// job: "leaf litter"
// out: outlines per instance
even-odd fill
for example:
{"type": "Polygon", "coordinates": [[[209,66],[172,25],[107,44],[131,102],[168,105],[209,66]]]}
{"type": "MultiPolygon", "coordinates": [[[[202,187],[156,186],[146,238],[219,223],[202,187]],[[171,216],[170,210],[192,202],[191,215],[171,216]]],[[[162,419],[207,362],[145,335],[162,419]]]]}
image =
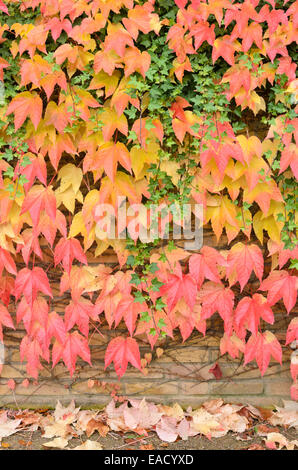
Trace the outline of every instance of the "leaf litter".
{"type": "MultiPolygon", "coordinates": [[[[256,437],[262,438],[262,443],[252,443],[246,448],[250,450],[281,449],[292,450],[298,446],[298,439],[289,440],[282,432],[291,429],[298,432],[298,402],[284,401],[284,407],[276,407],[271,411],[249,405],[233,404],[226,403],[221,399],[209,400],[196,409],[189,407],[185,410],[177,403],[170,405],[155,404],[144,399],[131,399],[119,404],[112,400],[103,410],[81,410],[73,401],[67,406],[62,405],[58,400],[55,410],[43,410],[39,411],[25,410],[0,410],[0,441],[14,434],[28,434],[28,446],[31,443],[33,432],[40,431],[43,440],[48,439],[42,444],[44,449],[71,449],[69,445],[73,439],[79,439],[81,444],[71,448],[75,450],[101,450],[105,448],[104,441],[108,434],[115,438],[126,436],[125,444],[118,447],[128,449],[127,445],[141,444],[139,449],[150,449],[153,445],[145,440],[155,435],[159,440],[160,447],[179,441],[185,441],[196,436],[203,436],[210,440],[220,438],[230,433],[239,441],[250,441],[256,437]],[[97,440],[89,440],[92,435],[97,440]]],[[[2,448],[9,448],[10,444],[2,442],[2,448]]]]}

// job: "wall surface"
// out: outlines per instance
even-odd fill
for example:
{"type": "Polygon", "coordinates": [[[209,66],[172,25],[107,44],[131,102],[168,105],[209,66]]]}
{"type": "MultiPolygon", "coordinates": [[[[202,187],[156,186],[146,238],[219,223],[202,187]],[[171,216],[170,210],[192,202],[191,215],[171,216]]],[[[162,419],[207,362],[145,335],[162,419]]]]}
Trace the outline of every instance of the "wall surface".
{"type": "MultiPolygon", "coordinates": [[[[148,368],[148,374],[144,375],[130,367],[119,382],[112,366],[104,372],[104,354],[108,341],[116,335],[115,330],[109,330],[104,326],[100,328],[102,336],[96,332],[91,335],[90,345],[93,368],[78,360],[76,374],[71,378],[67,369],[60,361],[53,370],[45,363],[37,384],[31,379],[28,387],[21,386],[22,381],[27,377],[25,364],[20,361],[19,346],[23,331],[7,329],[4,333],[5,347],[5,361],[0,378],[0,405],[10,404],[26,407],[55,406],[57,398],[67,404],[73,397],[77,404],[88,406],[92,405],[97,406],[108,403],[112,391],[119,388],[118,395],[133,397],[145,397],[157,402],[172,403],[177,401],[181,404],[195,406],[213,397],[223,397],[226,401],[256,404],[262,406],[270,406],[281,403],[281,399],[290,399],[291,376],[289,371],[291,350],[289,347],[283,348],[283,366],[273,361],[263,378],[254,361],[243,368],[241,358],[234,360],[226,355],[219,357],[219,343],[222,325],[219,317],[209,322],[205,339],[200,332],[195,332],[183,345],[179,332],[172,341],[169,337],[160,345],[164,351],[163,355],[157,359],[156,353],[152,352],[152,360],[148,368]],[[221,370],[222,378],[217,381],[209,369],[217,362],[221,370]],[[7,382],[12,377],[17,384],[14,394],[7,386],[7,382]]],[[[297,313],[297,309],[287,316],[282,303],[278,303],[274,308],[276,319],[272,329],[284,345],[286,328],[289,321],[297,313]]],[[[55,311],[62,313],[69,300],[67,296],[59,297],[59,287],[52,272],[55,311]]],[[[108,250],[102,257],[89,259],[89,264],[105,263],[114,266],[117,261],[115,254],[108,250]]],[[[204,229],[204,243],[215,247],[215,240],[210,231],[204,229]]],[[[150,352],[150,347],[140,338],[141,357],[150,352]]],[[[228,243],[222,236],[220,249],[224,249],[228,243]]],[[[271,265],[269,259],[266,268],[267,273],[271,265]]],[[[14,305],[9,309],[14,315],[14,305]]],[[[117,335],[122,332],[117,328],[117,335]]],[[[47,263],[45,251],[44,262],[47,263]]]]}
{"type": "MultiPolygon", "coordinates": [[[[99,405],[107,403],[110,398],[110,392],[120,386],[118,395],[133,397],[145,397],[157,402],[169,403],[178,401],[181,405],[197,405],[204,401],[213,397],[223,397],[226,401],[256,404],[262,406],[269,406],[281,403],[281,399],[289,399],[291,380],[289,369],[290,350],[285,352],[283,365],[272,362],[263,378],[254,362],[244,367],[239,361],[234,361],[226,355],[218,359],[219,353],[218,348],[219,340],[215,336],[206,338],[195,334],[184,344],[170,342],[164,346],[164,353],[159,359],[154,355],[148,370],[148,374],[144,375],[135,369],[129,368],[123,378],[119,382],[112,367],[104,371],[103,359],[106,343],[114,333],[104,331],[104,337],[95,337],[91,340],[92,368],[87,364],[78,362],[77,371],[71,379],[64,365],[60,362],[53,370],[49,368],[42,370],[37,384],[32,380],[27,388],[21,385],[22,380],[27,377],[25,364],[21,364],[18,347],[18,337],[23,333],[17,330],[6,339],[6,355],[0,381],[0,404],[16,404],[23,407],[40,406],[54,406],[58,398],[67,404],[73,397],[78,405],[99,405]],[[209,370],[217,361],[222,373],[222,378],[218,381],[209,370]],[[12,377],[17,383],[14,397],[6,382],[12,377]]],[[[142,356],[150,350],[147,348],[141,348],[142,356]]]]}

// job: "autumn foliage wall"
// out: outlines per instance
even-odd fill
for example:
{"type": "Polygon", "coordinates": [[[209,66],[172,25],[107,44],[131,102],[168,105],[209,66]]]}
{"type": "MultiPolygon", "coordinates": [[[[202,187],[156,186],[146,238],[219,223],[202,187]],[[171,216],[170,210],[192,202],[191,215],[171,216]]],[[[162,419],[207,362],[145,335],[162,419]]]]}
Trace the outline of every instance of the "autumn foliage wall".
{"type": "MultiPolygon", "coordinates": [[[[113,363],[118,376],[124,375],[128,363],[142,371],[147,367],[146,358],[141,358],[137,339],[144,336],[153,348],[178,329],[184,342],[195,330],[208,335],[208,320],[218,314],[222,320],[221,354],[243,355],[245,364],[255,360],[264,375],[271,356],[282,362],[282,347],[298,340],[298,318],[292,313],[297,297],[297,157],[298,121],[296,116],[298,89],[296,75],[297,1],[169,0],[0,0],[0,291],[0,326],[6,328],[15,328],[15,324],[23,324],[26,333],[20,343],[21,357],[27,364],[27,373],[36,379],[44,362],[54,366],[61,360],[73,375],[78,356],[90,364],[89,329],[98,334],[106,321],[110,329],[125,323],[128,333],[111,339],[105,354],[106,367],[113,363]],[[97,236],[95,207],[100,203],[109,203],[117,208],[117,196],[125,196],[128,203],[168,204],[199,203],[204,206],[204,224],[210,225],[219,243],[224,232],[230,244],[222,250],[204,246],[199,252],[187,252],[177,242],[158,239],[144,244],[128,230],[127,239],[107,240],[97,236]],[[286,338],[281,344],[269,328],[275,321],[274,304],[283,302],[288,328],[286,338]],[[59,275],[60,295],[70,293],[64,315],[57,314],[51,286],[53,269],[59,275]],[[112,268],[105,265],[87,265],[89,251],[99,257],[110,246],[116,251],[119,263],[112,268]],[[44,246],[51,251],[51,261],[43,262],[44,246]],[[253,125],[257,120],[262,134],[255,135],[253,125]],[[264,276],[264,260],[270,263],[270,272],[264,276]],[[14,320],[9,312],[16,312],[14,320]]],[[[291,367],[293,400],[298,398],[298,359],[294,352],[291,367]]]]}

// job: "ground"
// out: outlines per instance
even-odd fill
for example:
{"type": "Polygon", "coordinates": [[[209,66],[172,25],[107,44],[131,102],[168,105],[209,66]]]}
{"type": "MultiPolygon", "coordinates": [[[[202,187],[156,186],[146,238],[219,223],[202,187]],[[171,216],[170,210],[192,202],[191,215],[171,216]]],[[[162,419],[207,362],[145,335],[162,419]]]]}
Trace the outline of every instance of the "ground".
{"type": "MultiPolygon", "coordinates": [[[[97,433],[90,437],[90,440],[94,440],[100,442],[104,450],[202,450],[246,450],[252,446],[253,450],[255,444],[265,450],[264,438],[255,435],[249,440],[238,440],[237,438],[243,439],[247,433],[244,436],[230,432],[225,437],[208,439],[202,435],[189,438],[187,441],[179,440],[173,443],[169,443],[161,442],[158,438],[155,433],[149,433],[148,437],[144,439],[133,433],[127,433],[123,435],[111,432],[105,437],[100,437],[97,433]]],[[[0,450],[44,450],[43,444],[49,440],[42,437],[41,433],[38,431],[33,433],[21,432],[6,438],[2,442],[2,446],[0,450]]],[[[280,428],[280,432],[289,440],[297,439],[298,435],[297,431],[280,428]]],[[[86,437],[82,440],[73,438],[69,442],[67,449],[72,449],[86,441],[86,437]]]]}
{"type": "Polygon", "coordinates": [[[155,404],[144,399],[112,400],[100,410],[82,409],[72,400],[68,406],[64,406],[58,400],[55,409],[44,408],[32,410],[14,408],[0,409],[0,450],[40,450],[45,449],[112,450],[242,450],[291,449],[298,448],[298,403],[293,401],[284,401],[284,406],[273,409],[258,408],[248,404],[229,404],[219,398],[204,402],[199,408],[194,409],[190,408],[184,409],[177,403],[170,405],[155,404]]]}

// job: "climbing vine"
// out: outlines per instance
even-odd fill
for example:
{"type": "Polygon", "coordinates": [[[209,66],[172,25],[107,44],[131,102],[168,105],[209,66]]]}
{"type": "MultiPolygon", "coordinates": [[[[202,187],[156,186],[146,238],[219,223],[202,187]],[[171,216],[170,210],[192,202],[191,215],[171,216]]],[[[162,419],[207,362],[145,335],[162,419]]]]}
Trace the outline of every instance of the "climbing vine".
{"type": "MultiPolygon", "coordinates": [[[[21,323],[25,330],[20,346],[22,360],[26,361],[28,374],[36,379],[44,361],[54,366],[61,360],[73,375],[78,357],[91,364],[88,340],[90,326],[95,327],[98,335],[105,321],[111,329],[126,324],[127,334],[114,337],[107,346],[105,357],[106,368],[112,363],[121,378],[129,363],[140,370],[144,368],[137,339],[144,336],[153,349],[178,329],[184,342],[195,329],[205,336],[210,318],[218,314],[222,322],[220,353],[237,357],[243,353],[245,365],[255,359],[263,375],[272,357],[282,363],[282,344],[270,329],[275,320],[274,305],[282,300],[288,324],[285,346],[298,340],[298,320],[294,313],[297,296],[297,180],[298,174],[297,135],[297,80],[296,75],[297,1],[234,0],[0,0],[0,325],[10,329],[21,323]],[[195,206],[201,204],[204,228],[210,227],[218,244],[191,251],[173,236],[173,213],[168,221],[162,208],[187,206],[192,208],[194,224],[195,206]],[[147,212],[137,224],[159,227],[158,236],[145,240],[133,229],[131,214],[122,224],[120,218],[121,210],[141,203],[147,211],[154,204],[162,210],[149,220],[147,212]],[[109,237],[97,212],[99,205],[113,207],[118,237],[109,237]],[[51,271],[59,274],[60,296],[68,291],[70,298],[63,314],[56,311],[51,271]],[[110,247],[117,253],[118,265],[88,264],[92,256],[98,257],[110,247]],[[271,260],[270,272],[264,268],[264,261],[271,260]],[[45,258],[45,247],[52,255],[45,258]],[[9,312],[17,311],[14,321],[9,312]]],[[[294,381],[291,391],[293,399],[298,399],[298,357],[294,353],[290,371],[294,381]]],[[[184,208],[178,222],[183,226],[184,208]]]]}

